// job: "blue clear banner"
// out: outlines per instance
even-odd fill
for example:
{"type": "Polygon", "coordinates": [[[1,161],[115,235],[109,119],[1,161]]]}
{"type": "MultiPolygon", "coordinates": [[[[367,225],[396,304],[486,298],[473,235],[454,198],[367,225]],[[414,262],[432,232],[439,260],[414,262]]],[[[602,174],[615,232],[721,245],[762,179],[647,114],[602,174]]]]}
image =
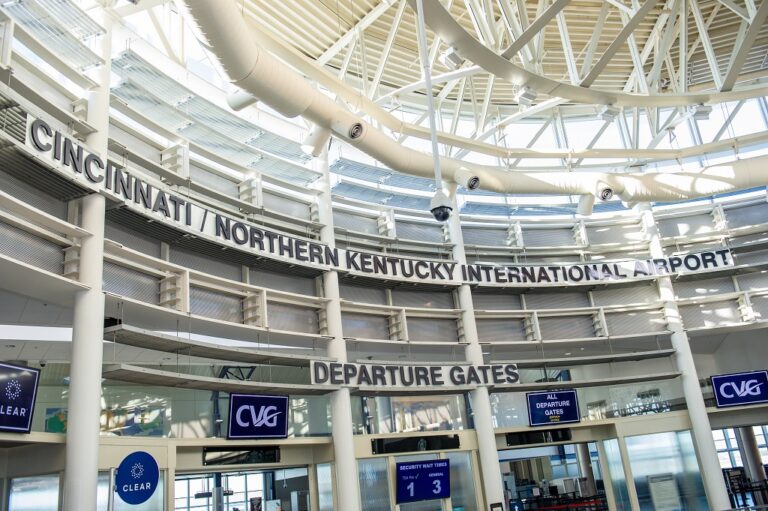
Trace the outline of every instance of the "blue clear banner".
{"type": "Polygon", "coordinates": [[[764,403],[768,402],[768,371],[763,370],[749,372],[719,375],[713,375],[711,379],[717,407],[727,407],[754,404],[764,403]]]}
{"type": "Polygon", "coordinates": [[[288,408],[288,396],[275,396],[240,394],[230,394],[230,399],[228,439],[287,438],[288,408]]]}
{"type": "Polygon", "coordinates": [[[0,431],[7,432],[26,433],[30,432],[40,371],[36,369],[4,363],[0,363],[0,431]]]}
{"type": "Polygon", "coordinates": [[[566,423],[575,423],[580,422],[580,416],[576,390],[562,390],[560,391],[534,392],[526,394],[528,406],[529,426],[541,426],[566,423]]]}
{"type": "Polygon", "coordinates": [[[148,452],[138,451],[132,453],[125,457],[119,466],[115,478],[115,489],[122,500],[128,504],[135,505],[144,503],[155,493],[159,480],[159,468],[157,462],[148,452]]]}
{"type": "Polygon", "coordinates": [[[399,504],[417,501],[450,498],[450,469],[449,460],[440,460],[396,463],[396,503],[399,504]]]}

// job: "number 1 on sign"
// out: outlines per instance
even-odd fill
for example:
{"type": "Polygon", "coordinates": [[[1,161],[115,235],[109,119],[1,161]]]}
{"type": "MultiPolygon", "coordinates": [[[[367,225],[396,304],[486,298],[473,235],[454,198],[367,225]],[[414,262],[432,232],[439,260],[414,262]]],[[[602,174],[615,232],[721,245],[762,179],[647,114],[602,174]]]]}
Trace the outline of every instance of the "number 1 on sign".
{"type": "Polygon", "coordinates": [[[409,492],[410,496],[410,497],[414,497],[414,484],[415,483],[411,482],[406,487],[409,492]]]}

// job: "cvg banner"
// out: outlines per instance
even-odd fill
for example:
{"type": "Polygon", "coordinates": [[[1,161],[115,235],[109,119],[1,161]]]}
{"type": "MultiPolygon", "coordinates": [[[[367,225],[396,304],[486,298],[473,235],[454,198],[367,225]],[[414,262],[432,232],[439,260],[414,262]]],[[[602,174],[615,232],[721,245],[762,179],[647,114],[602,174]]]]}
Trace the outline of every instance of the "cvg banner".
{"type": "Polygon", "coordinates": [[[417,365],[387,365],[373,364],[331,363],[323,361],[311,361],[311,384],[325,384],[350,386],[363,388],[378,387],[446,387],[468,385],[497,385],[518,383],[519,377],[516,364],[470,365],[423,366],[417,365]]]}
{"type": "Polygon", "coordinates": [[[717,407],[727,407],[754,404],[764,403],[768,402],[768,370],[720,375],[713,375],[711,379],[717,407]]]}
{"type": "Polygon", "coordinates": [[[535,392],[526,394],[528,404],[529,422],[530,426],[540,426],[556,424],[580,422],[580,416],[576,391],[574,390],[565,390],[561,391],[535,392]]]}
{"type": "Polygon", "coordinates": [[[39,377],[39,370],[22,366],[0,363],[0,431],[23,433],[30,433],[39,377]]]}
{"type": "Polygon", "coordinates": [[[275,396],[240,394],[230,394],[228,439],[287,438],[288,408],[288,396],[275,396]]]}
{"type": "Polygon", "coordinates": [[[424,260],[335,248],[309,240],[290,236],[233,218],[196,203],[178,192],[166,187],[158,187],[131,173],[118,164],[90,151],[78,142],[55,130],[43,120],[28,116],[26,145],[41,156],[59,172],[89,188],[107,194],[130,209],[184,231],[277,260],[323,269],[336,269],[357,274],[373,275],[383,278],[408,281],[422,281],[458,284],[463,282],[496,286],[544,286],[576,284],[587,282],[616,282],[662,275],[711,270],[734,265],[729,249],[715,250],[670,257],[605,263],[554,264],[544,265],[498,265],[482,264],[460,265],[454,262],[424,260]]]}

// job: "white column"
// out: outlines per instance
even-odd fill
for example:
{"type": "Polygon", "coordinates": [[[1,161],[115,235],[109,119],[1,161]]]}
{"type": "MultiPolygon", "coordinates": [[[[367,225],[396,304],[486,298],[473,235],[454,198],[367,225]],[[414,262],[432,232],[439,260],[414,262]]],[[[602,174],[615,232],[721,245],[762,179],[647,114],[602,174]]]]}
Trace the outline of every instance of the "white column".
{"type": "MultiPolygon", "coordinates": [[[[487,507],[494,503],[503,503],[506,510],[502,480],[488,388],[482,385],[469,393],[472,405],[474,428],[476,433],[483,488],[487,507]]],[[[484,362],[475,320],[473,300],[470,286],[462,283],[457,290],[458,305],[461,310],[461,319],[466,347],[466,360],[475,365],[482,365],[484,362]]],[[[461,225],[458,205],[454,194],[452,201],[453,212],[448,222],[449,235],[454,247],[453,256],[458,265],[466,264],[466,259],[461,232],[461,225]]]]}
{"type": "Polygon", "coordinates": [[[582,477],[586,478],[586,488],[583,488],[584,491],[582,496],[592,496],[596,494],[596,485],[588,443],[578,443],[576,446],[576,454],[581,476],[582,477]]]}
{"type": "MultiPolygon", "coordinates": [[[[624,436],[618,433],[618,443],[625,480],[627,489],[627,493],[631,509],[634,511],[639,511],[640,509],[639,501],[636,487],[634,481],[634,476],[632,471],[630,459],[624,436]]],[[[715,511],[714,509],[710,511],[715,511]]]]}
{"type": "MultiPolygon", "coordinates": [[[[345,388],[332,392],[330,398],[333,446],[336,485],[335,490],[335,502],[338,509],[349,511],[359,511],[361,507],[359,479],[353,441],[354,434],[350,390],[345,388]]],[[[346,344],[343,337],[338,272],[330,269],[323,276],[324,295],[328,300],[326,304],[326,316],[328,335],[332,337],[328,349],[328,355],[340,362],[347,362],[346,344]]],[[[324,225],[320,233],[321,241],[331,247],[335,246],[329,172],[328,167],[328,152],[327,146],[315,160],[317,168],[323,172],[322,185],[322,192],[319,198],[318,210],[319,222],[324,225]]]]}
{"type": "MultiPolygon", "coordinates": [[[[92,234],[83,239],[80,251],[79,272],[80,282],[88,286],[89,290],[77,292],[74,302],[72,352],[68,405],[68,418],[64,494],[64,511],[95,511],[98,471],[98,460],[101,402],[101,384],[103,349],[104,296],[102,292],[103,257],[105,213],[105,197],[95,193],[82,199],[82,227],[92,234]]],[[[86,145],[94,152],[106,158],[108,137],[111,36],[111,20],[106,20],[102,51],[105,63],[99,71],[98,86],[89,94],[87,121],[98,130],[86,139],[86,145]]]]}
{"type": "Polygon", "coordinates": [[[763,466],[762,459],[753,428],[750,426],[734,428],[739,448],[742,458],[742,463],[746,470],[748,478],[755,482],[766,480],[766,475],[763,466]]]}
{"type": "MultiPolygon", "coordinates": [[[[664,311],[671,334],[671,343],[676,352],[674,357],[677,369],[681,374],[681,382],[691,424],[692,436],[710,508],[713,511],[720,511],[731,507],[724,482],[712,434],[712,430],[701,390],[697,373],[687,334],[682,323],[676,301],[674,289],[670,277],[658,277],[657,282],[660,298],[664,305],[664,311]]],[[[651,257],[656,258],[665,257],[659,233],[650,205],[644,203],[637,206],[642,222],[650,241],[649,248],[651,257]]]]}

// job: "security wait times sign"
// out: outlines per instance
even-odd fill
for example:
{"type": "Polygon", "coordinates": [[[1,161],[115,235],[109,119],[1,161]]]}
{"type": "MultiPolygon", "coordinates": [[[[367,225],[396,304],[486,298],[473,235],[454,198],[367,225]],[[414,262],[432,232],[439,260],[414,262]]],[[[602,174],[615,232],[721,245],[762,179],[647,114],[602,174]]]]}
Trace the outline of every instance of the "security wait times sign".
{"type": "Polygon", "coordinates": [[[449,460],[434,460],[430,461],[409,462],[396,464],[396,503],[400,504],[418,501],[450,498],[450,471],[449,460]]]}

